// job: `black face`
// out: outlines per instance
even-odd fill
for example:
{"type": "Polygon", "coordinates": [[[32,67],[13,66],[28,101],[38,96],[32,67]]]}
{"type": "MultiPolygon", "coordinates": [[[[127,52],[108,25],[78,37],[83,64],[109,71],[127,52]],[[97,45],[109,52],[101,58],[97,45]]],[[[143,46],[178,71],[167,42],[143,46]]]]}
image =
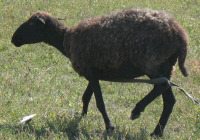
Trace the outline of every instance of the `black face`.
{"type": "Polygon", "coordinates": [[[43,19],[37,15],[36,15],[32,17],[27,21],[20,26],[15,32],[12,37],[12,41],[11,41],[15,46],[19,47],[25,44],[31,44],[40,42],[44,41],[45,33],[45,19],[43,19]]]}

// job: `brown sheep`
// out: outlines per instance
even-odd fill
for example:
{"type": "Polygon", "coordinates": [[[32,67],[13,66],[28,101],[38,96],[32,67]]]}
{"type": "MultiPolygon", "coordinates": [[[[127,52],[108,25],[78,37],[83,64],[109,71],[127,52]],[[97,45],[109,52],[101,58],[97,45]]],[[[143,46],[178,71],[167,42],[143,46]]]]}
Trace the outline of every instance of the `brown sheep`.
{"type": "Polygon", "coordinates": [[[138,118],[148,104],[152,102],[157,97],[162,94],[164,105],[162,114],[158,124],[154,131],[151,135],[162,136],[163,132],[176,100],[174,96],[169,82],[166,78],[170,80],[173,67],[178,59],[179,68],[184,76],[189,75],[184,65],[187,53],[188,37],[181,25],[176,22],[173,18],[164,12],[145,9],[126,9],[103,16],[84,20],[77,25],[70,28],[68,28],[62,24],[55,18],[48,14],[43,12],[38,12],[30,17],[30,19],[24,23],[17,29],[12,38],[12,43],[18,47],[27,44],[42,42],[48,43],[56,48],[69,58],[75,71],[81,76],[84,76],[89,82],[88,86],[85,91],[82,98],[83,104],[83,110],[82,115],[86,115],[89,103],[93,93],[94,92],[98,109],[102,113],[107,130],[114,128],[107,114],[105,107],[99,82],[99,80],[118,82],[137,82],[134,78],[146,75],[151,79],[149,80],[138,80],[138,82],[144,82],[154,84],[153,90],[140,101],[136,105],[132,112],[131,117],[132,120],[138,118]],[[165,77],[163,82],[163,77],[165,77]]]}

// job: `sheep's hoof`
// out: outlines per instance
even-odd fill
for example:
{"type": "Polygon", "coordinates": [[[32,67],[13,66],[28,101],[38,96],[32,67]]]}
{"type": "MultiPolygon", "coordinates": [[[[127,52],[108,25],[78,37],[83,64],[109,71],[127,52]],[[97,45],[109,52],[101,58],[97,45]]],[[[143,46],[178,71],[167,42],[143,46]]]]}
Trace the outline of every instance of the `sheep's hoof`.
{"type": "Polygon", "coordinates": [[[154,131],[154,132],[149,135],[152,137],[156,137],[154,138],[158,137],[162,137],[163,135],[163,133],[154,131]]]}
{"type": "Polygon", "coordinates": [[[113,131],[115,128],[112,124],[111,122],[109,125],[106,125],[106,130],[109,131],[113,131]]]}
{"type": "Polygon", "coordinates": [[[86,118],[87,114],[86,113],[82,113],[81,116],[81,118],[86,118]]]}
{"type": "Polygon", "coordinates": [[[131,114],[131,115],[130,119],[133,120],[134,120],[140,117],[140,112],[134,112],[134,110],[131,114]]]}
{"type": "Polygon", "coordinates": [[[163,135],[164,128],[162,126],[158,125],[157,126],[153,132],[153,134],[152,132],[150,136],[155,137],[162,137],[163,135]]]}

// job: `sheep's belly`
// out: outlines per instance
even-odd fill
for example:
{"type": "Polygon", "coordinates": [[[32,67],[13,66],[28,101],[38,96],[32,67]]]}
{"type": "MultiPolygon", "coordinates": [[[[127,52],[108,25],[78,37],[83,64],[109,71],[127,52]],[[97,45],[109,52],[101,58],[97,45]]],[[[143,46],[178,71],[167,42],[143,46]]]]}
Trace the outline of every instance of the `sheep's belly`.
{"type": "Polygon", "coordinates": [[[98,72],[98,76],[99,80],[110,81],[120,80],[129,79],[133,79],[137,77],[139,77],[145,75],[145,73],[141,70],[136,67],[135,67],[132,65],[124,65],[122,66],[118,69],[109,69],[102,71],[101,70],[98,72]]]}

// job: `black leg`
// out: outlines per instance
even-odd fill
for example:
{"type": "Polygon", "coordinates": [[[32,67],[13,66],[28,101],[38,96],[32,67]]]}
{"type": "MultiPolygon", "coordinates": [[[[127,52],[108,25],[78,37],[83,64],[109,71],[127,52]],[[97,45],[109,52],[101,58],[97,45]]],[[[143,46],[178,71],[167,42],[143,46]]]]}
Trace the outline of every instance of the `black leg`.
{"type": "Polygon", "coordinates": [[[176,100],[172,91],[171,87],[167,89],[162,95],[164,104],[163,109],[163,111],[160,119],[158,124],[157,125],[157,126],[154,131],[151,135],[152,136],[162,136],[163,134],[164,129],[166,125],[171,113],[172,113],[173,107],[176,101],[176,100]]]}
{"type": "Polygon", "coordinates": [[[137,103],[135,108],[133,110],[131,114],[131,118],[130,116],[131,120],[132,120],[136,119],[140,117],[141,112],[143,112],[146,106],[149,104],[160,95],[161,95],[161,94],[163,90],[164,89],[168,87],[168,85],[166,84],[157,84],[159,85],[154,85],[154,87],[151,92],[147,95],[141,100],[137,103]]]}
{"type": "Polygon", "coordinates": [[[104,103],[102,94],[99,82],[99,80],[92,80],[91,82],[90,80],[92,88],[94,92],[97,106],[98,110],[100,111],[104,119],[105,124],[106,126],[106,130],[113,130],[114,128],[114,127],[111,122],[108,116],[105,108],[105,104],[104,103]]]}
{"type": "Polygon", "coordinates": [[[93,94],[93,92],[90,82],[89,83],[82,97],[82,98],[83,105],[82,116],[86,116],[87,114],[88,106],[91,98],[93,94]]]}

